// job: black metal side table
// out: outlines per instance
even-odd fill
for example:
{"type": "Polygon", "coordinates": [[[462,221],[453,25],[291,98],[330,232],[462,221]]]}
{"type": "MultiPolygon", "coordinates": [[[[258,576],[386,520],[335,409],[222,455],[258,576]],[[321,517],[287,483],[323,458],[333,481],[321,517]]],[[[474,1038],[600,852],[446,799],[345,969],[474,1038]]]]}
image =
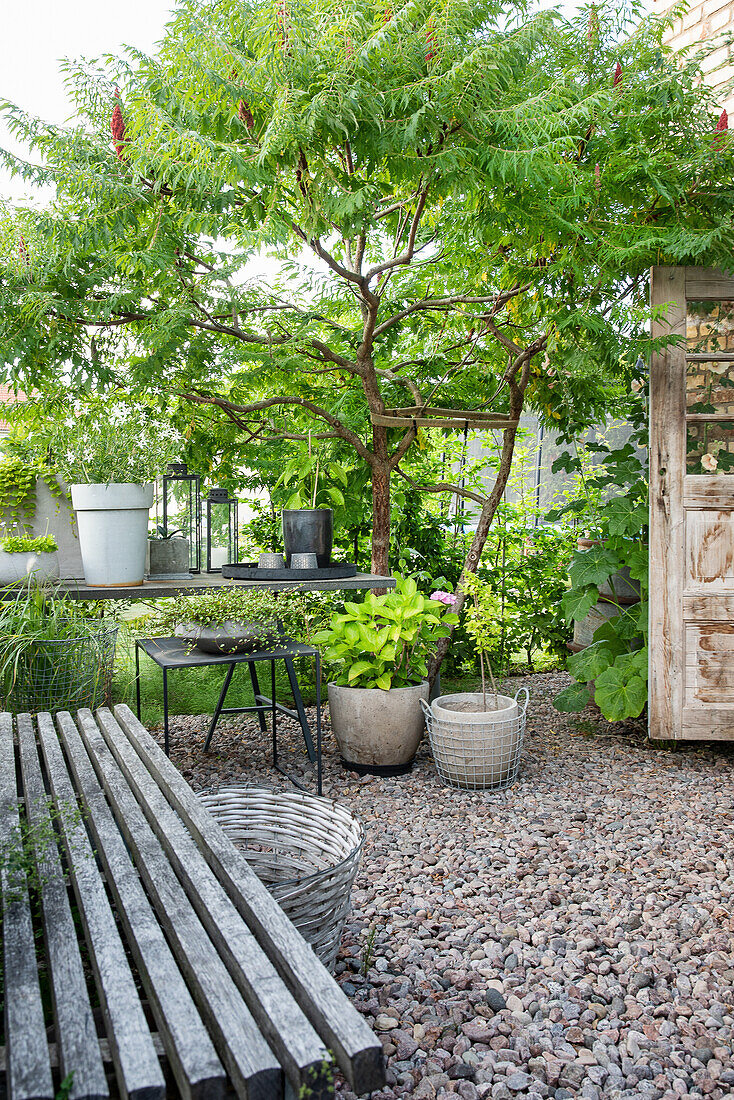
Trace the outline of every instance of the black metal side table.
{"type": "Polygon", "coordinates": [[[204,752],[208,749],[221,714],[257,713],[261,730],[266,730],[265,713],[271,712],[272,734],[273,766],[301,789],[306,789],[279,765],[277,742],[277,714],[282,713],[299,720],[309,758],[317,766],[317,792],[322,795],[321,709],[321,672],[319,651],[314,647],[285,638],[273,648],[245,653],[214,655],[192,648],[190,643],[176,637],[136,639],[136,702],[138,719],[141,715],[139,654],[141,650],[162,669],[163,680],[164,736],[165,753],[169,755],[168,670],[219,665],[228,665],[227,671],[204,744],[204,752]],[[294,666],[294,657],[314,656],[316,668],[316,745],[314,746],[294,666]],[[226,708],[224,705],[236,664],[246,663],[249,669],[255,702],[253,706],[226,708]],[[276,700],[275,662],[284,660],[295,704],[295,711],[276,700]],[[269,661],[271,668],[271,696],[261,694],[255,665],[262,661],[269,661]]]}

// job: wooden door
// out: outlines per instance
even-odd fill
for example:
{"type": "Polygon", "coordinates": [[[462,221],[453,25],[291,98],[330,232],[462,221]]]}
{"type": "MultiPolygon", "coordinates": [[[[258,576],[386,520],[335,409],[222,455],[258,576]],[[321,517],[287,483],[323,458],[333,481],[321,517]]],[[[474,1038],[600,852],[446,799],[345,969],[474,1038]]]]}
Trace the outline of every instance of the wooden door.
{"type": "Polygon", "coordinates": [[[681,342],[652,356],[650,386],[650,685],[649,734],[651,738],[734,740],[734,279],[710,269],[657,267],[652,270],[652,301],[655,306],[669,305],[665,317],[653,323],[653,335],[678,335],[681,342]]]}

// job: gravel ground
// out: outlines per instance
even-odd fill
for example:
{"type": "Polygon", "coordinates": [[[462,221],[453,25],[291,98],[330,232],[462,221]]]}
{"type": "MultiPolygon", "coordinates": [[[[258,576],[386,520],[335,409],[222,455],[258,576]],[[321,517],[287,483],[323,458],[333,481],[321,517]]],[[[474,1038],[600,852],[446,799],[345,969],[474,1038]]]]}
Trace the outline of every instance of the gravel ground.
{"type": "MultiPolygon", "coordinates": [[[[367,840],[337,967],[338,980],[381,1037],[388,1060],[388,1088],[379,1097],[413,1096],[427,1100],[453,1091],[465,1100],[522,1098],[734,1098],[734,858],[734,754],[729,747],[665,750],[647,745],[640,725],[612,726],[593,715],[559,716],[550,699],[568,680],[559,673],[530,677],[531,703],[522,772],[512,788],[500,793],[456,791],[439,782],[424,743],[412,773],[394,780],[359,778],[341,769],[328,727],[325,742],[325,794],[343,801],[366,824],[367,840]]],[[[235,781],[286,784],[269,766],[269,741],[249,718],[223,719],[209,755],[200,752],[205,718],[172,718],[172,758],[197,790],[235,781]]],[[[299,730],[285,718],[282,725],[283,763],[313,785],[299,730]]],[[[343,1100],[352,1095],[341,1081],[343,1100]]]]}

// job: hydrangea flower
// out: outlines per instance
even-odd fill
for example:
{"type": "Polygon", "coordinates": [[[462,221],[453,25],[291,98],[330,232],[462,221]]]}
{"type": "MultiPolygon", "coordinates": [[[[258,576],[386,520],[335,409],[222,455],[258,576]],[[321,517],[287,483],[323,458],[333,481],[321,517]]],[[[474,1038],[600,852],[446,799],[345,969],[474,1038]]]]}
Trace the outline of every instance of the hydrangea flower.
{"type": "Polygon", "coordinates": [[[457,597],[451,593],[443,590],[438,590],[431,594],[430,599],[444,604],[445,605],[453,608],[457,601],[457,597]]]}

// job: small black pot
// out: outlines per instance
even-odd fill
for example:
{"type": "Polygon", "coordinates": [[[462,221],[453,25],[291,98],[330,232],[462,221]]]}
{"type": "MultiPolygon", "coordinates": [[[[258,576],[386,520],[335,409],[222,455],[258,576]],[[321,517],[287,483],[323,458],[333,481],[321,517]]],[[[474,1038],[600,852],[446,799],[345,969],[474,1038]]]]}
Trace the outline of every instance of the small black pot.
{"type": "Polygon", "coordinates": [[[333,541],[333,509],[288,509],[282,511],[282,521],[284,548],[286,565],[290,566],[291,554],[296,553],[316,553],[318,568],[329,566],[333,541]]]}

